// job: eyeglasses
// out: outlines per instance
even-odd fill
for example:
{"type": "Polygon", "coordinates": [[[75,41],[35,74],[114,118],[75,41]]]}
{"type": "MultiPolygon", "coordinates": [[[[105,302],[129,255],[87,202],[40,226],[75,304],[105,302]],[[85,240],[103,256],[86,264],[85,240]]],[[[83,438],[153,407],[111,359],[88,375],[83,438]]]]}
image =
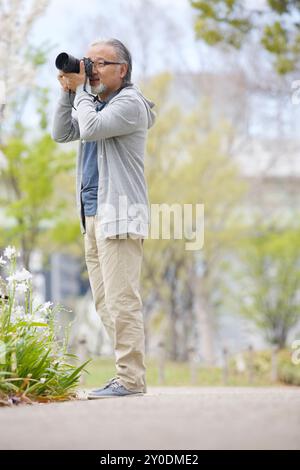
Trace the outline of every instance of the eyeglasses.
{"type": "Polygon", "coordinates": [[[92,62],[95,67],[100,69],[105,67],[106,65],[115,64],[122,64],[125,62],[118,62],[103,60],[95,60],[97,61],[92,61],[92,62]]]}

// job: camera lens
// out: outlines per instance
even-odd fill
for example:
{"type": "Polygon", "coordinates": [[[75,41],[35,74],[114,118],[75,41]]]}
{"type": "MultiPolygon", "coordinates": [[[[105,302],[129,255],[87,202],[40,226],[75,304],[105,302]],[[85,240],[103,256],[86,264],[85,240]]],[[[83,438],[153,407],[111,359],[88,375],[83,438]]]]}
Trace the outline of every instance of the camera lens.
{"type": "Polygon", "coordinates": [[[71,55],[68,54],[64,52],[58,55],[56,59],[55,64],[57,68],[58,69],[66,73],[79,73],[80,71],[80,61],[71,55]]]}

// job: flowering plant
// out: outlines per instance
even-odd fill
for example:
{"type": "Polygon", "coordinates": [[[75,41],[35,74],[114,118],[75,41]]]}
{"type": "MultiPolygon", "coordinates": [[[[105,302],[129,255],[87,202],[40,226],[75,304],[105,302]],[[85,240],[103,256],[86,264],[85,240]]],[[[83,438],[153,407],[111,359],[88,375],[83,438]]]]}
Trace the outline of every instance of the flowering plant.
{"type": "Polygon", "coordinates": [[[51,302],[41,303],[37,302],[33,295],[32,274],[24,268],[17,270],[17,263],[18,253],[14,247],[8,246],[0,257],[0,269],[6,270],[8,275],[5,280],[0,275],[0,404],[10,404],[22,401],[29,402],[33,400],[42,401],[70,399],[75,396],[75,389],[79,382],[81,374],[89,360],[77,367],[69,362],[77,360],[76,356],[67,352],[68,344],[68,337],[65,333],[62,339],[58,339],[57,330],[56,314],[65,308],[60,305],[54,306],[51,302]]]}

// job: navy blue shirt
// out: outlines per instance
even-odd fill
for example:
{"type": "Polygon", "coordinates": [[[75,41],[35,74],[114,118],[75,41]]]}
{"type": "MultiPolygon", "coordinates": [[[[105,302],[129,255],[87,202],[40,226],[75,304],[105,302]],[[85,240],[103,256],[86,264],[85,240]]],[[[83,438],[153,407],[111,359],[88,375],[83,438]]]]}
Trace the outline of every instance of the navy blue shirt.
{"type": "MultiPolygon", "coordinates": [[[[85,142],[84,146],[83,163],[82,183],[81,192],[81,196],[84,213],[85,216],[94,216],[97,211],[97,204],[98,184],[99,174],[97,154],[97,141],[92,141],[90,142],[85,142]]],[[[97,104],[96,109],[97,112],[101,110],[108,103],[104,101],[97,104]]]]}

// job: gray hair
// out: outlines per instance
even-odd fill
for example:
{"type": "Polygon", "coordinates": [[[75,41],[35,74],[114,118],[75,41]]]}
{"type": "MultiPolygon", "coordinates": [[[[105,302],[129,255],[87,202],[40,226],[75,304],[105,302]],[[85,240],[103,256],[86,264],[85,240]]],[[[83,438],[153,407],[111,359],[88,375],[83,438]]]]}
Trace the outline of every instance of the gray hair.
{"type": "Polygon", "coordinates": [[[113,47],[115,51],[117,56],[117,60],[128,65],[127,73],[126,74],[123,78],[122,84],[127,85],[131,84],[132,62],[132,57],[130,52],[126,46],[120,41],[118,39],[112,38],[108,39],[98,40],[90,44],[90,46],[105,45],[109,45],[113,47]]]}

